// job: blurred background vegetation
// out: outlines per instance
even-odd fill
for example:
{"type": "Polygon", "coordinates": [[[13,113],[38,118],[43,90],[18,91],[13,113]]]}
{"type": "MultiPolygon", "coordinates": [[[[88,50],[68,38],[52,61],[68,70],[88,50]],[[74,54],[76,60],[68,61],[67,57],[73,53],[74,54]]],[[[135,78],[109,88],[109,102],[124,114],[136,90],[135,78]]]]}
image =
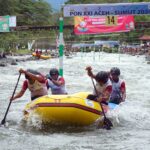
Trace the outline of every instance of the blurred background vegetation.
{"type": "MultiPolygon", "coordinates": [[[[53,7],[48,3],[43,0],[0,0],[0,16],[10,15],[11,16],[16,16],[17,18],[17,26],[50,26],[48,25],[58,26],[59,24],[59,17],[62,16],[62,11],[59,12],[53,9],[53,7]]],[[[0,33],[0,50],[7,51],[16,51],[16,45],[18,45],[19,49],[27,49],[27,43],[33,41],[33,40],[38,41],[36,40],[43,41],[47,41],[52,45],[56,44],[56,38],[58,35],[59,31],[58,29],[48,30],[49,31],[43,29],[39,30],[33,30],[17,31],[13,31],[6,33],[0,33]]],[[[108,36],[107,34],[102,36],[98,35],[90,35],[78,36],[74,35],[73,30],[71,29],[66,29],[68,28],[64,29],[64,37],[65,43],[70,43],[76,41],[80,42],[83,41],[87,41],[92,42],[95,40],[118,40],[122,42],[136,43],[139,42],[138,38],[145,34],[150,34],[150,30],[149,28],[145,29],[143,28],[127,33],[120,33],[116,36],[109,34],[108,36]]],[[[139,2],[149,2],[149,0],[91,0],[69,0],[64,4],[85,4],[98,3],[98,4],[102,3],[106,3],[139,2]]],[[[150,15],[144,15],[142,16],[135,16],[135,21],[139,21],[144,22],[150,21],[150,15]]],[[[64,24],[67,25],[73,25],[74,23],[73,18],[64,18],[64,24]]],[[[44,43],[42,48],[46,48],[44,43]]]]}

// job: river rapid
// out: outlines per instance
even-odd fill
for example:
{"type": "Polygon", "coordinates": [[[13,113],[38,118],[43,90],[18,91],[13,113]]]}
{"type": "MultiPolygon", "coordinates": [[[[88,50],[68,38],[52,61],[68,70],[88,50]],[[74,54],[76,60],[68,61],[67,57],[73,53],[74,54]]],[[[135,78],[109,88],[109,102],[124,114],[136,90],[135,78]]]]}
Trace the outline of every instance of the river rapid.
{"type": "MultiPolygon", "coordinates": [[[[113,130],[97,129],[96,128],[95,124],[88,127],[48,127],[43,130],[38,122],[33,120],[26,125],[22,122],[23,115],[22,111],[25,106],[30,100],[30,94],[28,90],[23,97],[13,102],[8,113],[7,118],[6,126],[0,126],[0,150],[41,150],[142,150],[140,149],[149,150],[150,148],[150,86],[150,65],[146,63],[144,56],[133,56],[125,54],[109,54],[103,53],[78,53],[71,58],[64,57],[64,75],[66,82],[67,89],[70,94],[83,91],[91,92],[93,88],[91,80],[87,75],[85,69],[86,65],[91,65],[93,68],[93,72],[96,73],[101,70],[109,71],[111,67],[119,67],[121,71],[121,77],[126,81],[127,91],[127,98],[126,102],[121,104],[116,110],[109,112],[108,116],[112,121],[114,125],[113,130]]],[[[59,58],[54,58],[56,59],[20,62],[15,66],[10,65],[10,66],[0,68],[0,118],[3,119],[5,113],[11,96],[15,87],[19,73],[18,72],[19,68],[28,69],[26,68],[36,69],[42,73],[47,74],[50,68],[59,66],[59,58]]],[[[25,77],[22,75],[17,88],[18,92],[20,88],[25,77]]]]}

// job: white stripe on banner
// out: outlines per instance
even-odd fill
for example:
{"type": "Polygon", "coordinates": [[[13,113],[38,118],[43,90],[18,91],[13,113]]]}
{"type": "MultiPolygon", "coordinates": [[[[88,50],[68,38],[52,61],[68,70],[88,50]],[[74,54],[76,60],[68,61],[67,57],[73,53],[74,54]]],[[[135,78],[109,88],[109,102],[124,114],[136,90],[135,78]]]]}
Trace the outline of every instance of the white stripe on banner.
{"type": "Polygon", "coordinates": [[[89,4],[71,5],[65,5],[63,11],[64,11],[64,15],[65,17],[82,16],[98,16],[115,15],[141,15],[150,14],[150,2],[144,2],[140,3],[120,3],[98,4],[89,4]]]}

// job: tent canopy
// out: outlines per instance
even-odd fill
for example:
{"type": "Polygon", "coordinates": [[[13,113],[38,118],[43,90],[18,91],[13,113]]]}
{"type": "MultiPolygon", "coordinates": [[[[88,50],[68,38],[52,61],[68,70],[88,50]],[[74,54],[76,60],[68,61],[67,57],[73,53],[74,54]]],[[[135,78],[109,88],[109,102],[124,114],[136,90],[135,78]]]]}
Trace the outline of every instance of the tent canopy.
{"type": "Polygon", "coordinates": [[[149,41],[150,41],[150,36],[148,35],[144,35],[138,39],[142,40],[149,41]]]}

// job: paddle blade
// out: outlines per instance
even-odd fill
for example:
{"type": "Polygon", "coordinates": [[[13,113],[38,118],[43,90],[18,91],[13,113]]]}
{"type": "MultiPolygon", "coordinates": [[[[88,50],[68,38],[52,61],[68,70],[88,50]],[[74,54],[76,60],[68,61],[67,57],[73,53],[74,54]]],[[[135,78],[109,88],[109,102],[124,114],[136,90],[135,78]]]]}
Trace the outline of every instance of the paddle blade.
{"type": "Polygon", "coordinates": [[[4,118],[1,122],[1,125],[4,125],[5,124],[5,120],[4,118]]]}
{"type": "Polygon", "coordinates": [[[110,128],[113,127],[113,125],[111,121],[107,118],[104,118],[103,128],[104,128],[108,130],[112,129],[110,128]]]}
{"type": "Polygon", "coordinates": [[[97,126],[97,129],[103,128],[108,130],[112,129],[110,128],[114,126],[113,125],[111,121],[107,118],[102,118],[104,119],[100,119],[97,126]]]}

